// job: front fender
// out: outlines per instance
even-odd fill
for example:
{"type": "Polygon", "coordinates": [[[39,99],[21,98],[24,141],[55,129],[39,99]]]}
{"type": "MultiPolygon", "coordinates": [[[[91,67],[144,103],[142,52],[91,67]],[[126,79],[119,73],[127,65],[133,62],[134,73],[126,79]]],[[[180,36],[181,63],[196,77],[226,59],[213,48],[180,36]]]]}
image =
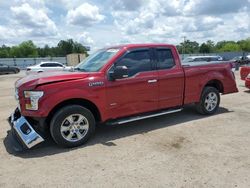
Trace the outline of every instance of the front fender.
{"type": "MultiPolygon", "coordinates": [[[[71,86],[71,82],[67,82],[69,83],[63,83],[65,85],[62,87],[55,88],[58,85],[63,84],[61,83],[48,85],[46,86],[41,86],[38,90],[40,89],[44,91],[44,95],[39,101],[39,110],[35,111],[30,111],[24,110],[20,113],[25,116],[36,117],[47,117],[51,110],[59,104],[67,100],[74,99],[82,99],[87,100],[93,103],[97,106],[98,109],[104,109],[105,107],[105,91],[104,87],[92,88],[86,87],[83,83],[79,84],[74,84],[74,88],[70,87],[71,86]],[[55,87],[54,89],[51,89],[52,86],[55,87]]],[[[103,116],[103,115],[100,110],[101,116],[103,116]]]]}

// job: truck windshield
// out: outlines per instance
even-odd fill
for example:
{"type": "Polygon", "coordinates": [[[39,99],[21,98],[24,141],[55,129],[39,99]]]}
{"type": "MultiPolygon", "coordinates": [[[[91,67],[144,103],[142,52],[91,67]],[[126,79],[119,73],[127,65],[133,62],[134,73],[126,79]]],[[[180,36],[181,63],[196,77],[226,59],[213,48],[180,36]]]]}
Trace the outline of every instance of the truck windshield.
{"type": "Polygon", "coordinates": [[[106,49],[104,50],[100,50],[89,56],[81,62],[79,62],[81,63],[74,68],[77,70],[87,72],[96,72],[100,70],[115,54],[120,50],[118,49],[106,49]]]}

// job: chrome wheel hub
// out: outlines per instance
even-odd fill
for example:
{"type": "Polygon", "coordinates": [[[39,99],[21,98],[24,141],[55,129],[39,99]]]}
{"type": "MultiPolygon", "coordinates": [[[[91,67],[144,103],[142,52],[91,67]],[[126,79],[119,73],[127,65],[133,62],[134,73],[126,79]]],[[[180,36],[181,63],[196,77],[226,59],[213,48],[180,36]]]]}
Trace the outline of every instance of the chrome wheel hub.
{"type": "Polygon", "coordinates": [[[214,110],[216,107],[218,103],[218,98],[215,92],[210,92],[206,97],[205,102],[205,106],[206,110],[210,112],[214,110]]]}
{"type": "Polygon", "coordinates": [[[73,114],[67,117],[66,117],[62,123],[60,128],[61,134],[63,137],[63,138],[67,140],[67,141],[74,142],[81,140],[87,133],[89,128],[89,124],[87,118],[81,114],[73,114]]]}

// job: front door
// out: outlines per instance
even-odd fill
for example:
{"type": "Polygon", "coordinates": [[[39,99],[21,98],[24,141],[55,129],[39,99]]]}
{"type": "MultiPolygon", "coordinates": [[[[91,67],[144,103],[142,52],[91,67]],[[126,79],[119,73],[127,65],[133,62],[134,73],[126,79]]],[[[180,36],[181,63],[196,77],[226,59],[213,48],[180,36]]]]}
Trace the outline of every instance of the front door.
{"type": "Polygon", "coordinates": [[[153,111],[157,109],[158,101],[158,92],[157,71],[153,70],[152,55],[152,49],[138,49],[126,53],[114,64],[110,71],[116,66],[127,66],[129,73],[129,77],[112,81],[108,81],[106,86],[107,96],[107,108],[110,117],[115,118],[128,116],[145,112],[153,111]]]}

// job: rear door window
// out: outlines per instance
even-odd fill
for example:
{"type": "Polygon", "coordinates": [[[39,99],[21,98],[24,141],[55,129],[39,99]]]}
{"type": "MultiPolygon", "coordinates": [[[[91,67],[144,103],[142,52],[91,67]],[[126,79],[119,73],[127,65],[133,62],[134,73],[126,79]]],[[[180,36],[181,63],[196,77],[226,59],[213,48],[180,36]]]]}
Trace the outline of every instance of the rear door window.
{"type": "Polygon", "coordinates": [[[175,64],[171,49],[156,49],[156,51],[157,65],[158,69],[169,69],[175,66],[175,64]]]}

